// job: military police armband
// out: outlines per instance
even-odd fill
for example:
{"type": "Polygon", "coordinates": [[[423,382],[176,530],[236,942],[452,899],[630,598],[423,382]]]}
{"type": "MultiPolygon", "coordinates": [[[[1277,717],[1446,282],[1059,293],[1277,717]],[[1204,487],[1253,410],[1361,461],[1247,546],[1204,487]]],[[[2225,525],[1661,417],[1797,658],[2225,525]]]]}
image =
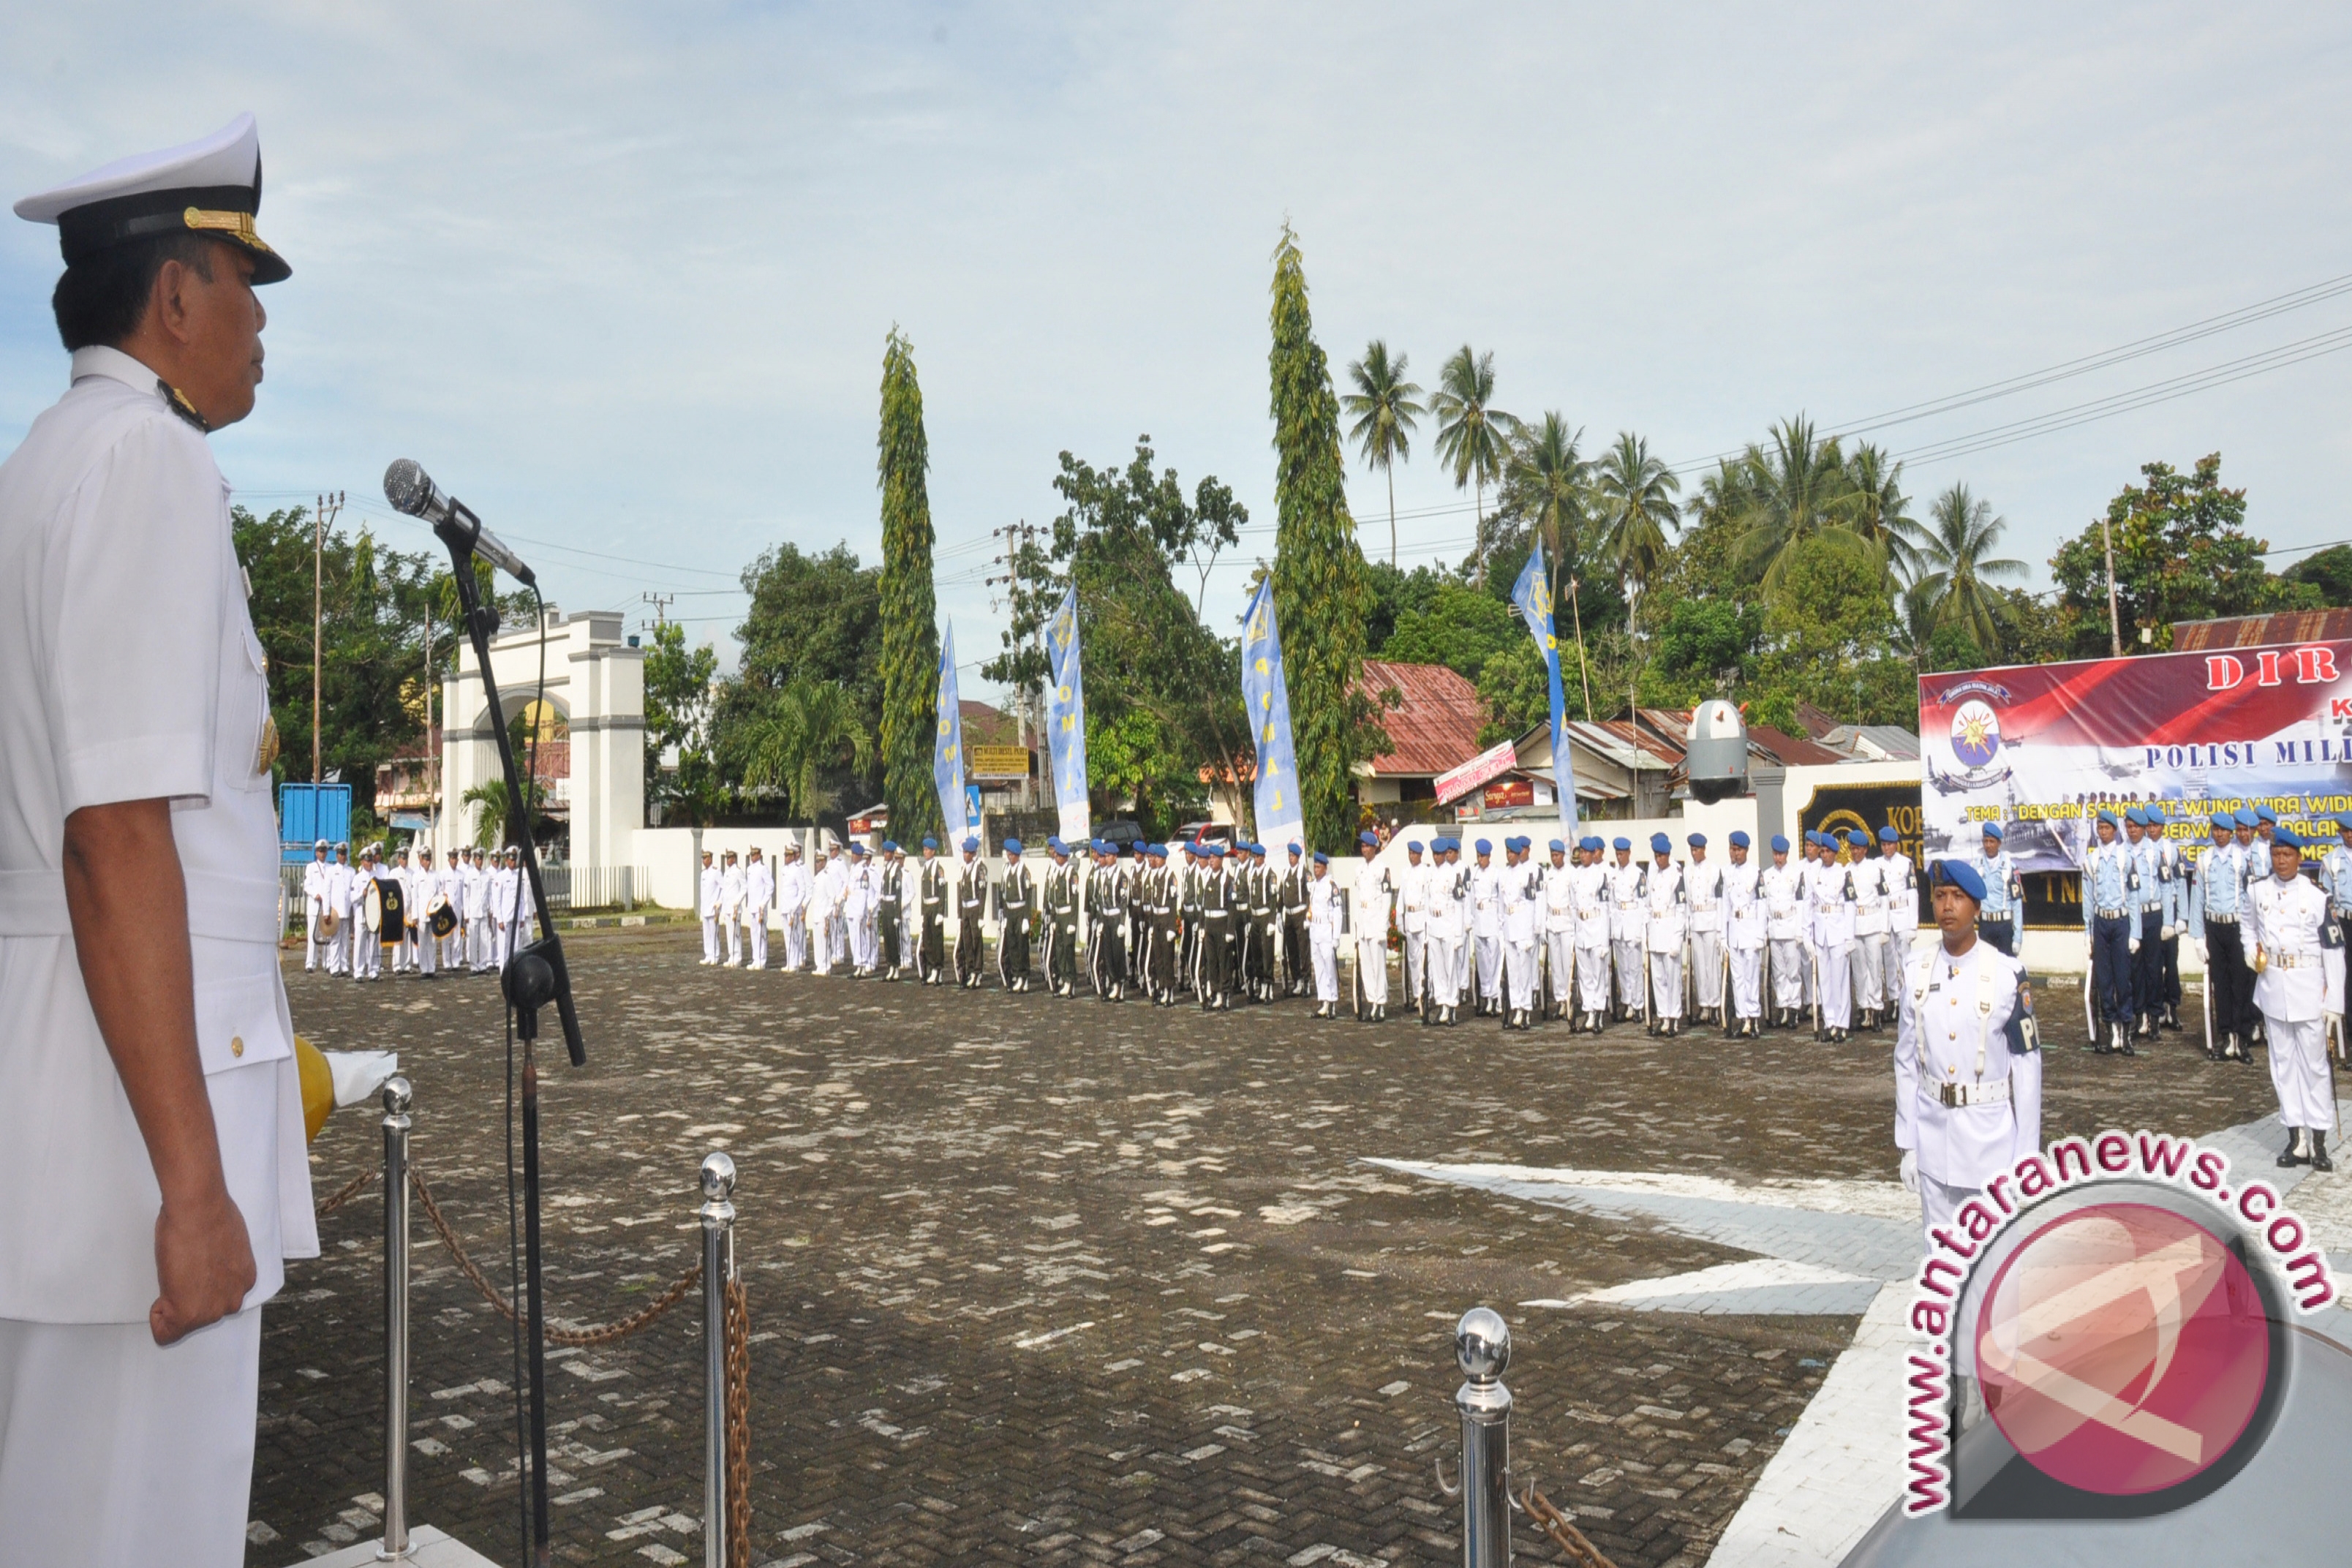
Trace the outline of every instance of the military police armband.
{"type": "Polygon", "coordinates": [[[2040,1049],[2038,1025],[2033,1011],[2030,982],[2021,981],[2018,990],[2017,1005],[2004,1030],[2004,1037],[2012,1055],[2030,1054],[2040,1049]]]}
{"type": "Polygon", "coordinates": [[[2333,919],[2323,920],[2320,925],[2320,942],[2323,950],[2338,951],[2344,947],[2344,939],[2341,926],[2333,919]]]}

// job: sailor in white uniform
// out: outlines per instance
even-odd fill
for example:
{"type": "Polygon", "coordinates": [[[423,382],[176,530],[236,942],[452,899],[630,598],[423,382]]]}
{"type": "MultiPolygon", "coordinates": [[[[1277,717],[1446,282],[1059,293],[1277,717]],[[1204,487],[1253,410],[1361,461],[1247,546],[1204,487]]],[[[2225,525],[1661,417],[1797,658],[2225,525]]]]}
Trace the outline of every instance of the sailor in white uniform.
{"type": "Polygon", "coordinates": [[[1648,980],[1643,953],[1648,922],[1646,864],[1632,860],[1632,839],[1622,836],[1613,838],[1612,847],[1618,858],[1607,870],[1607,883],[1611,902],[1611,936],[1615,973],[1616,1019],[1638,1016],[1647,1019],[1649,1012],[1648,980]]]}
{"type": "Polygon", "coordinates": [[[1423,863],[1423,841],[1412,837],[1406,842],[1408,864],[1399,879],[1398,925],[1402,935],[1405,991],[1408,1001],[1418,1005],[1425,996],[1424,970],[1431,868],[1423,863]]]}
{"type": "Polygon", "coordinates": [[[1543,900],[1543,954],[1547,981],[1541,1005],[1546,1020],[1570,1016],[1574,1010],[1573,984],[1577,934],[1577,883],[1582,867],[1570,864],[1565,841],[1556,838],[1549,841],[1549,863],[1542,871],[1543,900]]]}
{"type": "Polygon", "coordinates": [[[1317,1003],[1315,1016],[1321,1020],[1338,1017],[1338,950],[1340,934],[1342,891],[1328,874],[1328,855],[1318,850],[1313,857],[1312,879],[1307,889],[1309,947],[1317,1003]]]}
{"type": "Polygon", "coordinates": [[[785,844],[776,893],[777,910],[785,948],[785,971],[797,973],[808,963],[809,932],[806,917],[813,891],[812,878],[803,861],[802,845],[796,837],[785,844]]]}
{"type": "Polygon", "coordinates": [[[1978,871],[1965,859],[1943,859],[1931,866],[1933,907],[1942,941],[1906,959],[1902,967],[1895,1051],[1895,1144],[1902,1152],[1900,1179],[1921,1198],[1926,1246],[1990,1180],[2040,1148],[2042,1066],[2027,981],[2018,962],[1978,936],[1977,919],[1985,889],[1978,871]]]}
{"type": "Polygon", "coordinates": [[[1530,837],[1515,836],[1506,839],[1507,866],[1497,882],[1505,956],[1504,977],[1507,1007],[1505,1028],[1532,1029],[1538,995],[1538,972],[1543,907],[1542,870],[1532,861],[1530,837]]]}
{"type": "Polygon", "coordinates": [[[1767,934],[1767,911],[1761,893],[1760,869],[1750,858],[1750,836],[1742,829],[1729,835],[1729,864],[1724,870],[1723,892],[1726,909],[1728,967],[1732,1001],[1727,1037],[1754,1038],[1759,1036],[1762,1012],[1762,970],[1767,934]]]}
{"type": "Polygon", "coordinates": [[[706,849],[702,853],[697,891],[704,953],[699,963],[704,966],[716,966],[721,960],[719,927],[722,873],[714,852],[706,849]]]}
{"type": "Polygon", "coordinates": [[[334,847],[334,859],[328,865],[326,881],[328,908],[333,912],[333,931],[327,945],[325,967],[327,973],[341,975],[351,973],[350,955],[352,951],[350,905],[354,873],[348,860],[348,844],[339,843],[334,847]]]}
{"type": "Polygon", "coordinates": [[[744,872],[735,851],[730,849],[723,852],[717,910],[723,942],[721,966],[740,967],[743,958],[742,934],[740,918],[746,886],[744,872]]]}
{"type": "Polygon", "coordinates": [[[1501,869],[1492,863],[1492,841],[1481,837],[1473,846],[1477,859],[1467,874],[1471,963],[1466,976],[1475,993],[1475,1012],[1480,1016],[1502,1014],[1502,944],[1500,879],[1501,869]]]}
{"type": "Polygon", "coordinates": [[[1389,992],[1387,945],[1392,920],[1395,889],[1391,873],[1376,862],[1381,844],[1376,835],[1367,829],[1359,835],[1362,858],[1355,884],[1349,892],[1349,920],[1354,940],[1355,999],[1360,1019],[1375,1023],[1384,1021],[1389,992]]]}
{"type": "Polygon", "coordinates": [[[772,868],[764,858],[761,848],[756,845],[750,847],[745,877],[744,921],[748,929],[749,947],[747,968],[764,971],[767,966],[768,926],[769,912],[774,900],[775,889],[772,868]]]}
{"type": "Polygon", "coordinates": [[[1790,840],[1777,834],[1769,841],[1773,861],[1759,874],[1759,893],[1764,911],[1772,999],[1772,1021],[1775,1027],[1793,1027],[1805,1005],[1805,986],[1811,963],[1806,939],[1808,907],[1803,868],[1789,864],[1790,840]]]}
{"type": "Polygon", "coordinates": [[[1720,1025],[1725,1023],[1727,896],[1724,863],[1708,859],[1706,837],[1701,832],[1686,836],[1691,857],[1683,869],[1689,917],[1688,943],[1690,986],[1699,1021],[1720,1025]]]}
{"type": "Polygon", "coordinates": [[[314,844],[314,860],[304,867],[303,880],[306,928],[305,973],[314,972],[319,968],[321,952],[331,945],[322,934],[321,921],[328,907],[327,899],[331,872],[330,861],[331,845],[322,837],[314,844]]]}
{"type": "Polygon", "coordinates": [[[2325,1133],[2335,1122],[2335,1103],[2323,1026],[2326,987],[2324,966],[2338,961],[2336,926],[2329,917],[2327,893],[2301,873],[2303,838],[2292,828],[2283,823],[2273,826],[2268,852],[2271,874],[2250,886],[2243,936],[2254,952],[2254,1004],[2263,1018],[2271,1072],[2288,1140],[2277,1162],[2282,1168],[2307,1163],[2319,1172],[2332,1170],[2325,1133]]]}
{"type": "Polygon", "coordinates": [[[1586,836],[1578,844],[1584,859],[1575,868],[1575,898],[1576,980],[1579,1015],[1571,1032],[1601,1033],[1611,1011],[1612,941],[1610,871],[1602,862],[1603,844],[1599,836],[1586,836]]]}
{"type": "Polygon", "coordinates": [[[1673,860],[1670,837],[1661,832],[1653,835],[1651,845],[1654,865],[1648,868],[1644,892],[1646,953],[1651,981],[1652,1008],[1648,1032],[1670,1037],[1680,1035],[1684,1012],[1685,954],[1689,916],[1683,866],[1673,860]]]}
{"type": "Polygon", "coordinates": [[[67,268],[52,297],[72,383],[0,468],[0,1562],[95,1568],[242,1564],[255,1441],[262,1305],[281,1288],[284,1258],[318,1253],[292,1033],[278,963],[279,854],[271,786],[278,736],[231,528],[227,489],[204,437],[249,413],[261,375],[264,313],[253,289],[289,274],[252,228],[260,194],[258,137],[243,118],[193,146],[120,162],[16,205],[18,216],[58,226],[67,268]]]}

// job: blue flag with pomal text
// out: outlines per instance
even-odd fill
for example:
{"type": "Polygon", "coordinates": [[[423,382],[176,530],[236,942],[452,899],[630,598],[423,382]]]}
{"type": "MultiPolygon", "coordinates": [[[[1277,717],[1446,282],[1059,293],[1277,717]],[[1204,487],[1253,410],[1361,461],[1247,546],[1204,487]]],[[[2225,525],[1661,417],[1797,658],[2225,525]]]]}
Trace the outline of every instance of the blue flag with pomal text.
{"type": "Polygon", "coordinates": [[[951,621],[942,633],[939,674],[938,720],[934,751],[934,778],[945,830],[944,844],[951,856],[968,833],[967,798],[963,782],[960,704],[952,637],[951,621]]]}
{"type": "Polygon", "coordinates": [[[1285,671],[1270,576],[1262,583],[1247,611],[1242,649],[1242,689],[1255,746],[1255,814],[1256,837],[1280,857],[1294,841],[1311,853],[1315,847],[1306,843],[1285,671]]]}
{"type": "Polygon", "coordinates": [[[1534,546],[1512,592],[1512,602],[1517,606],[1545,661],[1548,675],[1554,789],[1565,838],[1572,844],[1579,826],[1572,757],[1565,731],[1564,689],[1554,618],[1554,603],[1544,551],[1539,540],[1534,546]]]}
{"type": "Polygon", "coordinates": [[[1059,836],[1070,843],[1082,843],[1091,837],[1083,687],[1077,601],[1074,585],[1048,623],[1046,640],[1049,663],[1046,718],[1048,746],[1059,818],[1059,836]]]}

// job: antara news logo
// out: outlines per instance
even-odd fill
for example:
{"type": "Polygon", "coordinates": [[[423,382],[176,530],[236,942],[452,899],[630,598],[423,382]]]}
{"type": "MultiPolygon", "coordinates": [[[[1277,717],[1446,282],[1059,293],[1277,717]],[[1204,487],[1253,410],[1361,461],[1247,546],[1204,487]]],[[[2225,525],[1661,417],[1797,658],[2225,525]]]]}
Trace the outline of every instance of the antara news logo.
{"type": "Polygon", "coordinates": [[[2155,1511],[2224,1482],[2261,1443],[2285,1384],[2284,1303],[2307,1315],[2336,1300],[2326,1255],[2269,1183],[2231,1181],[2229,1156],[2181,1138],[2113,1131],[2064,1140],[2019,1161],[1930,1232],[1907,1321],[1927,1342],[1907,1355],[1906,1514],[1919,1516],[1954,1506],[1955,1387],[1969,1377],[2007,1448],[2063,1489],[2155,1511]]]}

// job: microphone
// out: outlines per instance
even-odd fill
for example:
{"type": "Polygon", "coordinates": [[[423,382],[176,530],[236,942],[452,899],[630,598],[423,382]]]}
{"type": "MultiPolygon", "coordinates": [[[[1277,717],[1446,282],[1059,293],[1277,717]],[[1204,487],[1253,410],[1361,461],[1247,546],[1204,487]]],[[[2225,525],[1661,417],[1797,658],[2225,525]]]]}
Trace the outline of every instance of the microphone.
{"type": "Polygon", "coordinates": [[[389,503],[398,511],[426,521],[450,546],[479,553],[523,584],[535,586],[535,575],[530,567],[483,526],[479,518],[462,503],[441,489],[415,460],[404,458],[390,464],[384,475],[384,493],[389,503]]]}

